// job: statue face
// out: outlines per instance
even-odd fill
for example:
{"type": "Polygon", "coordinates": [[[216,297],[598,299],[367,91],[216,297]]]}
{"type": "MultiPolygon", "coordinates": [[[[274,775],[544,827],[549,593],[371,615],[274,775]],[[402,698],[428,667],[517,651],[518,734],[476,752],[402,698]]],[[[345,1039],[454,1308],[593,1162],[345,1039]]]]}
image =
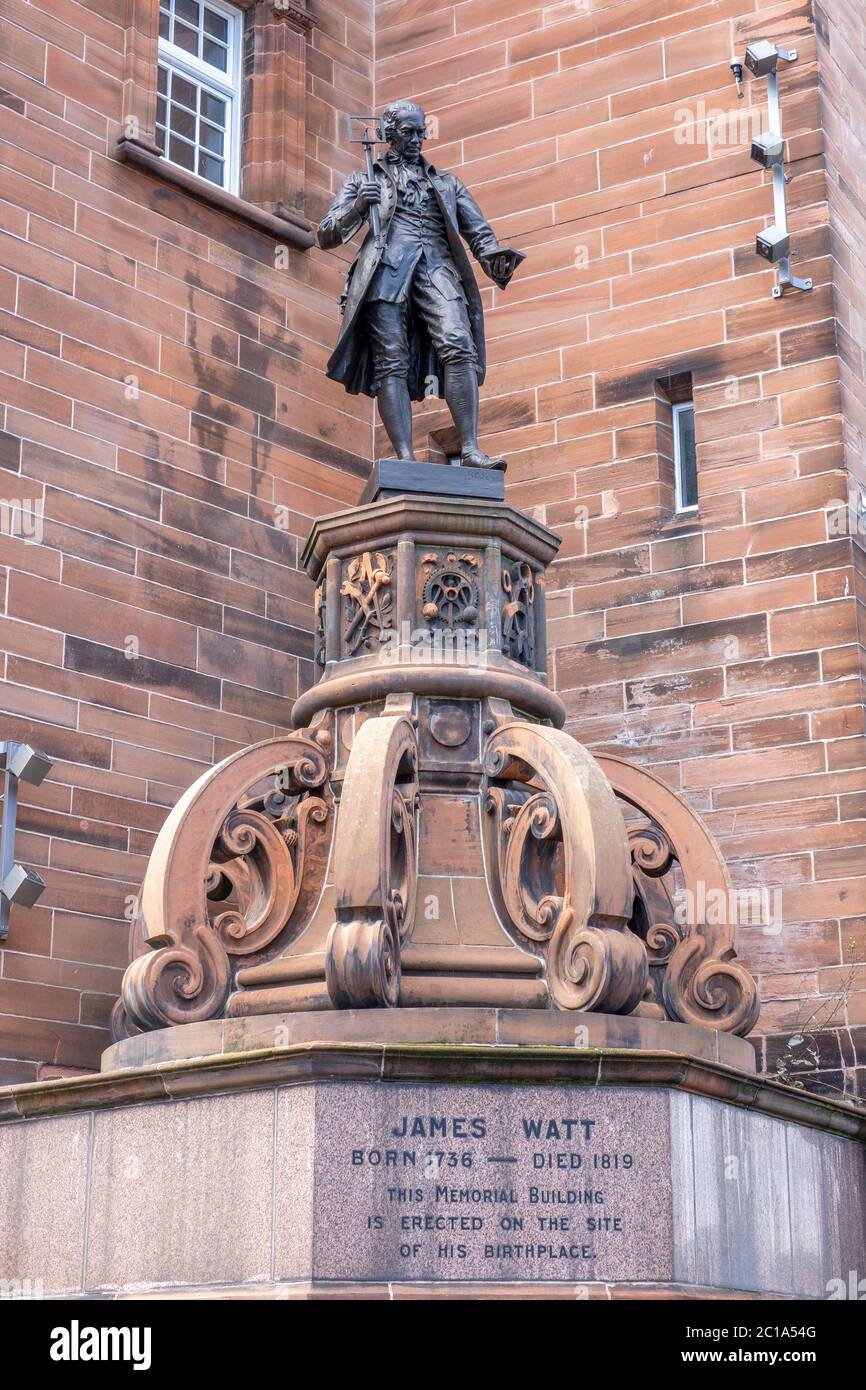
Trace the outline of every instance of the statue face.
{"type": "Polygon", "coordinates": [[[415,161],[419,159],[426,133],[426,127],[423,112],[408,113],[401,117],[394,127],[391,139],[391,149],[408,161],[415,161]]]}

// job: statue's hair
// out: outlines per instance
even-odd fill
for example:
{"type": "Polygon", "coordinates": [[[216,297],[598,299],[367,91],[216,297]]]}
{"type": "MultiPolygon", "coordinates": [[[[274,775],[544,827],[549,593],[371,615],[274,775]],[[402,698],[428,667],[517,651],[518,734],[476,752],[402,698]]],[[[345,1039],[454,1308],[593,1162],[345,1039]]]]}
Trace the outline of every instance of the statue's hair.
{"type": "Polygon", "coordinates": [[[426,123],[425,113],[418,103],[405,99],[398,99],[385,108],[382,117],[384,139],[390,143],[393,136],[397,122],[406,115],[418,113],[422,121],[426,123]]]}

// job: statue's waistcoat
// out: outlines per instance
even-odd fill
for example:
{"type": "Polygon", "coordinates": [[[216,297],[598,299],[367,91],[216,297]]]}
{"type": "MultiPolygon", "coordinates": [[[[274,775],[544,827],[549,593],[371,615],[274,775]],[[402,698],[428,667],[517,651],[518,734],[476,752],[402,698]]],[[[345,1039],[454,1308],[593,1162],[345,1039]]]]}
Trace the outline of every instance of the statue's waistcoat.
{"type": "Polygon", "coordinates": [[[462,297],[459,273],[454,265],[443,215],[427,176],[423,175],[406,180],[405,186],[397,189],[396,201],[387,231],[387,243],[371,280],[366,296],[368,302],[373,300],[397,302],[407,297],[416,267],[423,258],[424,268],[443,297],[447,299],[462,297]]]}

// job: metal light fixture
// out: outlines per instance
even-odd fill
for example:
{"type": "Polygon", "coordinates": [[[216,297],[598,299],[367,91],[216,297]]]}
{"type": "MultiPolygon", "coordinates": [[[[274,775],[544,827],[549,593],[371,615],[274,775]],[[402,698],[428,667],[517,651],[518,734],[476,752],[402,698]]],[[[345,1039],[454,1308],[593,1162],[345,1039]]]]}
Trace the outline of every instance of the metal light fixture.
{"type": "MultiPolygon", "coordinates": [[[[813,289],[813,280],[798,277],[792,273],[790,262],[790,236],[787,219],[785,153],[782,127],[778,69],[779,62],[795,62],[798,57],[797,49],[787,49],[766,40],[758,40],[747,46],[743,65],[754,78],[766,78],[768,86],[769,129],[754,137],[751,147],[751,157],[764,168],[772,171],[775,223],[757,235],[755,248],[757,256],[778,267],[778,280],[773,289],[773,298],[780,298],[787,285],[804,291],[813,289]]],[[[735,60],[731,65],[739,92],[743,66],[735,60]]]]}
{"type": "Polygon", "coordinates": [[[19,781],[25,781],[32,785],[40,785],[52,767],[52,759],[28,745],[15,741],[0,742],[0,759],[3,763],[4,779],[4,795],[2,829],[0,833],[0,941],[8,939],[10,911],[13,903],[32,908],[46,886],[39,874],[15,862],[14,853],[19,781]]]}

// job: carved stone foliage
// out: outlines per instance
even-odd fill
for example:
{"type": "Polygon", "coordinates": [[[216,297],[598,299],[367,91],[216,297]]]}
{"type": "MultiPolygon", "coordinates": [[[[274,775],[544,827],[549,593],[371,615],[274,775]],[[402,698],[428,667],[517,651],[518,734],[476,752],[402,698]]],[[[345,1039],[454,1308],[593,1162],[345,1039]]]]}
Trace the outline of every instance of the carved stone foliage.
{"type": "Polygon", "coordinates": [[[519,944],[545,959],[548,989],[555,1004],[564,1009],[628,1013],[638,1004],[646,988],[648,967],[645,944],[629,930],[633,893],[625,825],[610,788],[592,757],[569,736],[558,730],[515,721],[504,723],[490,735],[483,753],[486,856],[491,893],[504,926],[519,944]]]}
{"type": "Polygon", "coordinates": [[[706,904],[735,904],[730,879],[716,842],[699,815],[679,795],[648,770],[608,754],[597,759],[617,795],[648,819],[649,825],[636,828],[632,837],[633,868],[637,893],[635,928],[645,936],[651,964],[657,966],[660,979],[654,991],[668,1018],[678,1021],[745,1035],[753,1027],[760,1009],[755,981],[735,959],[733,912],[707,912],[706,904]],[[676,910],[666,878],[676,865],[683,879],[681,900],[676,910]]]}
{"type": "Polygon", "coordinates": [[[460,627],[476,627],[479,615],[479,583],[477,575],[480,565],[480,557],[471,553],[458,554],[454,552],[427,552],[422,558],[421,564],[424,575],[421,592],[421,612],[428,626],[434,629],[454,630],[460,627]]]}
{"type": "Polygon", "coordinates": [[[412,932],[417,886],[417,738],[413,720],[406,713],[386,714],[366,720],[356,735],[346,768],[338,811],[334,853],[336,919],[329,934],[326,950],[326,977],[329,996],[337,1008],[396,1006],[399,997],[402,944],[412,932]]]}
{"type": "Polygon", "coordinates": [[[535,662],[535,583],[531,566],[524,561],[503,567],[502,584],[505,596],[502,608],[502,649],[505,655],[532,668],[535,662]]]}
{"type": "Polygon", "coordinates": [[[389,554],[366,551],[348,561],[340,591],[344,601],[342,638],[344,655],[351,656],[378,651],[383,635],[394,627],[393,560],[389,554]]]}
{"type": "Polygon", "coordinates": [[[142,950],[127,969],[122,983],[121,1006],[125,1017],[116,1019],[116,1033],[203,1020],[222,1013],[233,979],[235,963],[288,944],[304,926],[321,891],[332,829],[332,801],[327,784],[333,735],[325,724],[314,734],[304,732],[265,741],[230,757],[201,776],[175,806],[157,838],[142,888],[140,917],[137,929],[142,950]]]}

